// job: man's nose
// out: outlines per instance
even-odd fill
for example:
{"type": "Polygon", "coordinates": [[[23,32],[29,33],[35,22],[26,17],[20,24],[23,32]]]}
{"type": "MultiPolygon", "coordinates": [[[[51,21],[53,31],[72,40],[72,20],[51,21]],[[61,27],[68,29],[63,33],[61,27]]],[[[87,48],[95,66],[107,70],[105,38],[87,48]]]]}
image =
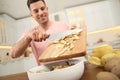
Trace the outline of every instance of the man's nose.
{"type": "Polygon", "coordinates": [[[39,16],[42,16],[43,14],[43,10],[42,12],[39,8],[39,13],[38,11],[39,16]]]}

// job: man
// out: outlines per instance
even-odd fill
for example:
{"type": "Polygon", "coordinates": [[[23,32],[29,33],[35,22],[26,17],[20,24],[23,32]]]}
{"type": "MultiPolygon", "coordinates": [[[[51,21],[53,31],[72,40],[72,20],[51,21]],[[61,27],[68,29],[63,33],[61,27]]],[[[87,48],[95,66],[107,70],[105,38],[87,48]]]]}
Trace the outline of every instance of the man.
{"type": "Polygon", "coordinates": [[[22,37],[17,41],[15,45],[14,44],[10,51],[12,59],[13,58],[15,58],[21,56],[23,54],[24,54],[25,51],[28,47],[29,46],[31,47],[36,60],[38,65],[40,65],[40,63],[38,59],[38,58],[40,55],[45,49],[51,41],[47,39],[49,33],[50,34],[64,31],[69,29],[69,26],[63,22],[54,22],[50,21],[48,15],[49,17],[48,12],[48,7],[46,5],[44,0],[28,0],[27,3],[28,7],[30,11],[30,15],[37,21],[39,25],[31,29],[24,33],[24,35],[22,35],[22,37]]]}

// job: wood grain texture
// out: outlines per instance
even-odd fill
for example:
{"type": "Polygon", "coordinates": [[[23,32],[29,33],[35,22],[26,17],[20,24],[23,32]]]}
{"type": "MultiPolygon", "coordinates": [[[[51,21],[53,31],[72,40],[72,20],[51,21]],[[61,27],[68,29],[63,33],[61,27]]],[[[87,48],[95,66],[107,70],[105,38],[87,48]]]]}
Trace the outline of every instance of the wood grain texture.
{"type": "Polygon", "coordinates": [[[76,40],[73,41],[74,47],[70,52],[70,50],[64,51],[61,55],[60,52],[61,51],[65,48],[61,48],[55,47],[59,44],[53,44],[49,45],[46,49],[39,57],[39,61],[42,62],[48,62],[52,61],[65,59],[77,57],[84,56],[86,53],[86,26],[85,25],[80,28],[82,28],[82,32],[80,33],[79,38],[80,39],[76,40]]]}
{"type": "Polygon", "coordinates": [[[0,76],[0,80],[29,80],[26,72],[22,72],[24,73],[20,73],[8,75],[4,76],[0,76]]]}

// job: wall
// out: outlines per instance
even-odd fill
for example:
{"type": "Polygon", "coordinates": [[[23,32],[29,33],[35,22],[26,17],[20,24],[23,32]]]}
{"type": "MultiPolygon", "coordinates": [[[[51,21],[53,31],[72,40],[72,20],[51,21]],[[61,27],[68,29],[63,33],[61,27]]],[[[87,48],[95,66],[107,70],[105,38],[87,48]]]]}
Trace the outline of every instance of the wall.
{"type": "Polygon", "coordinates": [[[16,23],[16,29],[18,30],[16,34],[17,34],[16,39],[18,39],[23,33],[24,32],[30,28],[34,27],[35,25],[35,23],[34,23],[32,18],[30,17],[26,17],[28,18],[17,20],[16,23]]]}
{"type": "MultiPolygon", "coordinates": [[[[120,26],[117,26],[113,28],[107,28],[108,29],[100,30],[100,31],[95,31],[94,33],[93,32],[89,32],[87,38],[89,39],[87,41],[88,46],[93,46],[99,44],[100,42],[101,41],[102,44],[102,41],[105,43],[107,43],[112,45],[111,43],[120,40],[120,26]],[[103,40],[101,41],[101,40],[103,40]]],[[[119,47],[120,48],[120,47],[119,47]]]]}
{"type": "Polygon", "coordinates": [[[120,25],[120,0],[109,0],[110,8],[112,11],[114,18],[114,20],[113,20],[115,24],[113,25],[115,26],[120,25]]]}
{"type": "Polygon", "coordinates": [[[69,23],[79,25],[80,23],[81,17],[83,17],[86,23],[88,32],[91,31],[93,31],[107,28],[119,25],[120,23],[120,18],[118,14],[120,14],[120,6],[118,6],[118,4],[117,0],[106,0],[104,1],[100,1],[95,3],[80,5],[82,6],[78,6],[66,9],[66,12],[68,16],[69,22],[69,23]]]}
{"type": "MultiPolygon", "coordinates": [[[[50,19],[54,21],[56,20],[60,21],[64,21],[68,23],[70,23],[68,19],[70,18],[68,17],[67,16],[67,11],[72,10],[78,8],[82,9],[82,13],[83,13],[82,15],[84,16],[87,27],[87,30],[88,32],[91,31],[107,28],[112,27],[119,25],[120,25],[120,15],[119,17],[120,11],[120,2],[119,4],[118,0],[104,0],[106,1],[95,2],[97,3],[86,4],[70,8],[65,8],[64,10],[51,14],[50,15],[50,19]]],[[[14,20],[8,16],[6,15],[1,15],[1,19],[2,18],[4,22],[6,22],[5,26],[6,30],[6,34],[7,44],[11,44],[10,45],[15,43],[22,34],[22,33],[28,29],[33,27],[37,25],[31,17],[29,17],[22,19],[18,20],[14,20]]]]}
{"type": "Polygon", "coordinates": [[[12,18],[5,14],[1,14],[3,15],[0,15],[0,22],[1,20],[4,24],[5,32],[5,36],[6,40],[5,38],[6,42],[5,40],[1,45],[7,45],[5,44],[9,45],[13,44],[16,40],[15,38],[17,35],[18,34],[14,34],[18,31],[17,30],[15,26],[16,25],[16,21],[12,18]],[[15,32],[15,31],[16,31],[16,32],[15,32]]]}
{"type": "MultiPolygon", "coordinates": [[[[107,0],[104,2],[95,3],[81,6],[84,10],[85,8],[85,15],[84,15],[86,22],[88,32],[100,29],[102,29],[114,27],[120,25],[120,15],[119,17],[120,12],[120,8],[118,2],[118,0],[107,0]],[[95,13],[89,10],[95,10],[96,14],[95,15],[92,13],[95,13]],[[100,9],[97,8],[101,7],[100,8],[100,9]],[[98,7],[95,7],[96,6],[98,7]],[[105,13],[107,14],[104,14],[105,13]]],[[[0,15],[0,20],[5,21],[6,25],[5,26],[6,30],[7,42],[6,44],[11,45],[15,43],[22,34],[22,33],[28,29],[33,27],[37,25],[31,17],[29,17],[22,19],[18,20],[14,20],[8,16],[6,15],[0,15]]],[[[20,72],[25,71],[36,65],[34,59],[35,58],[27,58],[23,59],[19,59],[12,62],[5,63],[1,64],[0,62],[0,75],[4,75],[12,73],[20,72]]],[[[87,41],[89,45],[93,45],[95,43],[101,38],[106,41],[113,41],[118,39],[117,34],[120,32],[117,30],[118,31],[114,30],[116,31],[111,31],[105,32],[94,34],[91,35],[91,34],[87,36],[87,41]]],[[[67,19],[66,10],[69,8],[66,8],[66,9],[50,15],[51,20],[55,21],[55,20],[68,22],[68,17],[67,19]],[[55,17],[56,15],[56,19],[55,17]]]]}

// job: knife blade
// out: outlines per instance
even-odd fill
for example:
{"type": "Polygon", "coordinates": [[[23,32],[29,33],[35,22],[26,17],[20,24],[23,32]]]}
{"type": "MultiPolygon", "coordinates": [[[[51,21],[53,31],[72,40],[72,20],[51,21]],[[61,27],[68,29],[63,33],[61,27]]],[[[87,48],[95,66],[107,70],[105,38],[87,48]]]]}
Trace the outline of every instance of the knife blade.
{"type": "Polygon", "coordinates": [[[57,40],[67,35],[69,35],[75,33],[79,33],[83,30],[81,29],[75,29],[73,30],[69,30],[62,32],[51,34],[48,35],[50,36],[46,39],[53,40],[57,40]]]}

